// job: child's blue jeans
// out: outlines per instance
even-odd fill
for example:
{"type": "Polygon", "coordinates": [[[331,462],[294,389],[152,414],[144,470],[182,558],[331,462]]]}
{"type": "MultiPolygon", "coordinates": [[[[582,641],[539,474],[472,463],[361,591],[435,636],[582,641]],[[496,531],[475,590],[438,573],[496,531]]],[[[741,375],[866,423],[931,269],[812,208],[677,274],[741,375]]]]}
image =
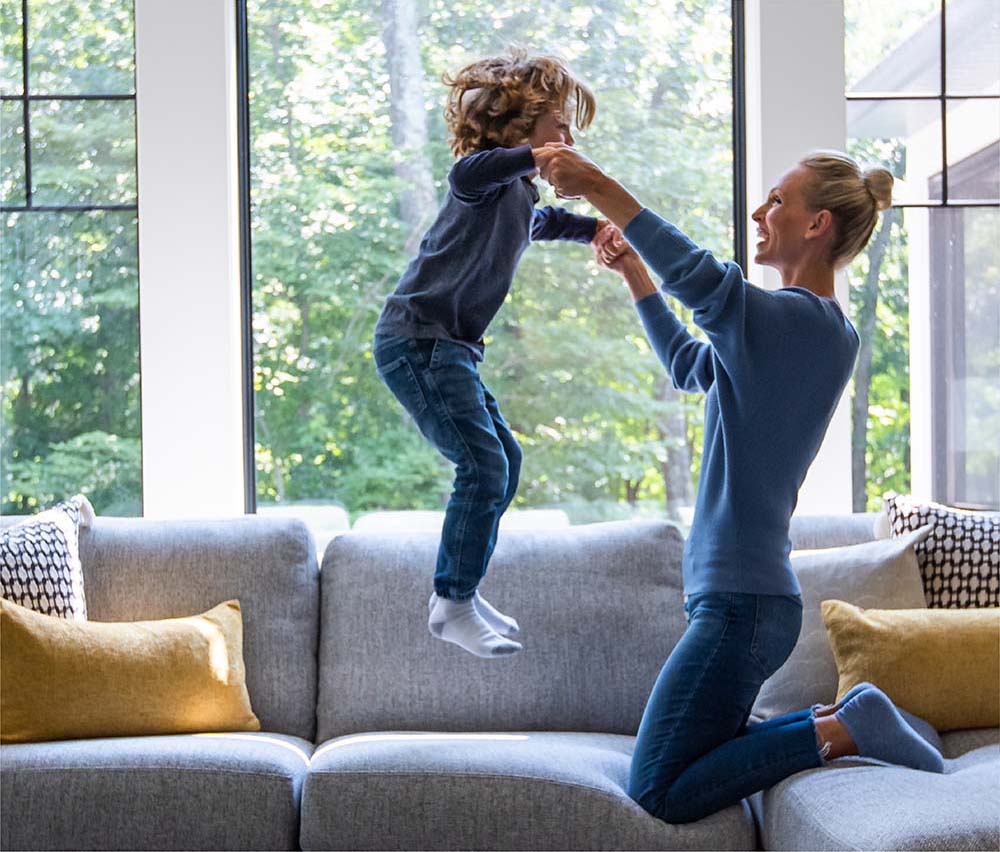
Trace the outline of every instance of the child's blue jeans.
{"type": "Polygon", "coordinates": [[[445,339],[420,339],[376,335],[373,354],[379,376],[413,418],[424,437],[455,466],[454,490],[447,505],[434,579],[434,591],[441,597],[458,600],[473,597],[495,547],[499,520],[516,494],[523,452],[498,408],[497,401],[481,381],[473,353],[468,347],[445,339]]]}
{"type": "Polygon", "coordinates": [[[736,593],[705,593],[689,596],[684,607],[690,624],[660,672],[641,720],[631,766],[628,794],[652,815],[671,823],[692,822],[718,811],[797,772],[823,765],[810,708],[761,723],[747,725],[750,712],[762,684],[782,666],[794,647],[801,627],[802,605],[798,597],[736,593]]]}

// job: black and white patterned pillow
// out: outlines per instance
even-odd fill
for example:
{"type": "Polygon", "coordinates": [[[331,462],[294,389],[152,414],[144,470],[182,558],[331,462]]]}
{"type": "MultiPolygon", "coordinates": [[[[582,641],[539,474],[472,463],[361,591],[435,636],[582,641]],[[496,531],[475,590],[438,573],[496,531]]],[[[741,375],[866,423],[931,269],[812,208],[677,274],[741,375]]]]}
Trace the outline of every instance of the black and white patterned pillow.
{"type": "Polygon", "coordinates": [[[73,620],[87,620],[82,568],[79,553],[79,529],[93,523],[94,511],[86,497],[79,495],[10,527],[0,530],[0,596],[37,612],[73,620]]]}
{"type": "Polygon", "coordinates": [[[930,502],[919,502],[908,496],[891,493],[884,496],[884,508],[892,535],[898,536],[928,524],[933,527],[931,535],[913,547],[921,570],[926,601],[929,608],[984,608],[1000,606],[1000,514],[965,511],[930,502]]]}

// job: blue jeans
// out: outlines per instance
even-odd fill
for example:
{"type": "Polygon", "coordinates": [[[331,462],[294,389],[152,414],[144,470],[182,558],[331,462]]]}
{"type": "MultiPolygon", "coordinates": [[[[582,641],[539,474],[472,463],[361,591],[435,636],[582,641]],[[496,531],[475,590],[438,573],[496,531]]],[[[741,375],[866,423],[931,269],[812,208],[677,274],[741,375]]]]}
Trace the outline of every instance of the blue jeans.
{"type": "Polygon", "coordinates": [[[480,379],[474,354],[469,348],[445,339],[417,339],[382,335],[375,337],[373,355],[379,375],[414,420],[424,437],[455,466],[454,490],[447,505],[434,579],[434,591],[441,597],[458,600],[473,597],[495,547],[499,521],[516,494],[522,459],[522,450],[501,413],[496,400],[480,379]]]}
{"type": "Polygon", "coordinates": [[[643,714],[632,759],[628,794],[652,815],[671,823],[692,822],[718,811],[797,772],[823,765],[810,708],[758,724],[748,724],[749,714],[763,682],[782,666],[794,647],[801,627],[802,605],[797,597],[735,593],[705,593],[691,596],[685,603],[688,627],[661,670],[643,714]]]}

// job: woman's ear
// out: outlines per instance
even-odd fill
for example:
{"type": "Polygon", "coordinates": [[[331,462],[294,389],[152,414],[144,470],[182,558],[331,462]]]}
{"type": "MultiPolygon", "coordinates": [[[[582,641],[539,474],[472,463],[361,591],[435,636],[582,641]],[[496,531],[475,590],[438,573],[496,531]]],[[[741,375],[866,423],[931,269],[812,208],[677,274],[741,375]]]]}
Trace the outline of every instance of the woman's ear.
{"type": "Polygon", "coordinates": [[[832,213],[826,209],[821,209],[813,215],[804,238],[811,239],[821,238],[833,234],[833,222],[832,213]]]}

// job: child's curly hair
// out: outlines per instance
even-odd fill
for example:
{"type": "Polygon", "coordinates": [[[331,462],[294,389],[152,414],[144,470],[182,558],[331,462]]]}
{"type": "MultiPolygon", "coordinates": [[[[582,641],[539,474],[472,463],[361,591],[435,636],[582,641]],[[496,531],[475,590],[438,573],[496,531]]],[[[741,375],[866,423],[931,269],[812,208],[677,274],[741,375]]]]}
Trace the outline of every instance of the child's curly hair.
{"type": "Polygon", "coordinates": [[[537,120],[546,110],[556,108],[564,112],[570,104],[575,112],[575,125],[582,130],[591,124],[596,111],[596,101],[590,89],[573,75],[561,60],[552,56],[530,56],[525,49],[512,48],[504,55],[479,60],[463,68],[453,77],[445,75],[443,81],[450,89],[445,115],[450,135],[449,144],[456,157],[479,151],[522,144],[527,140],[537,120]]]}

